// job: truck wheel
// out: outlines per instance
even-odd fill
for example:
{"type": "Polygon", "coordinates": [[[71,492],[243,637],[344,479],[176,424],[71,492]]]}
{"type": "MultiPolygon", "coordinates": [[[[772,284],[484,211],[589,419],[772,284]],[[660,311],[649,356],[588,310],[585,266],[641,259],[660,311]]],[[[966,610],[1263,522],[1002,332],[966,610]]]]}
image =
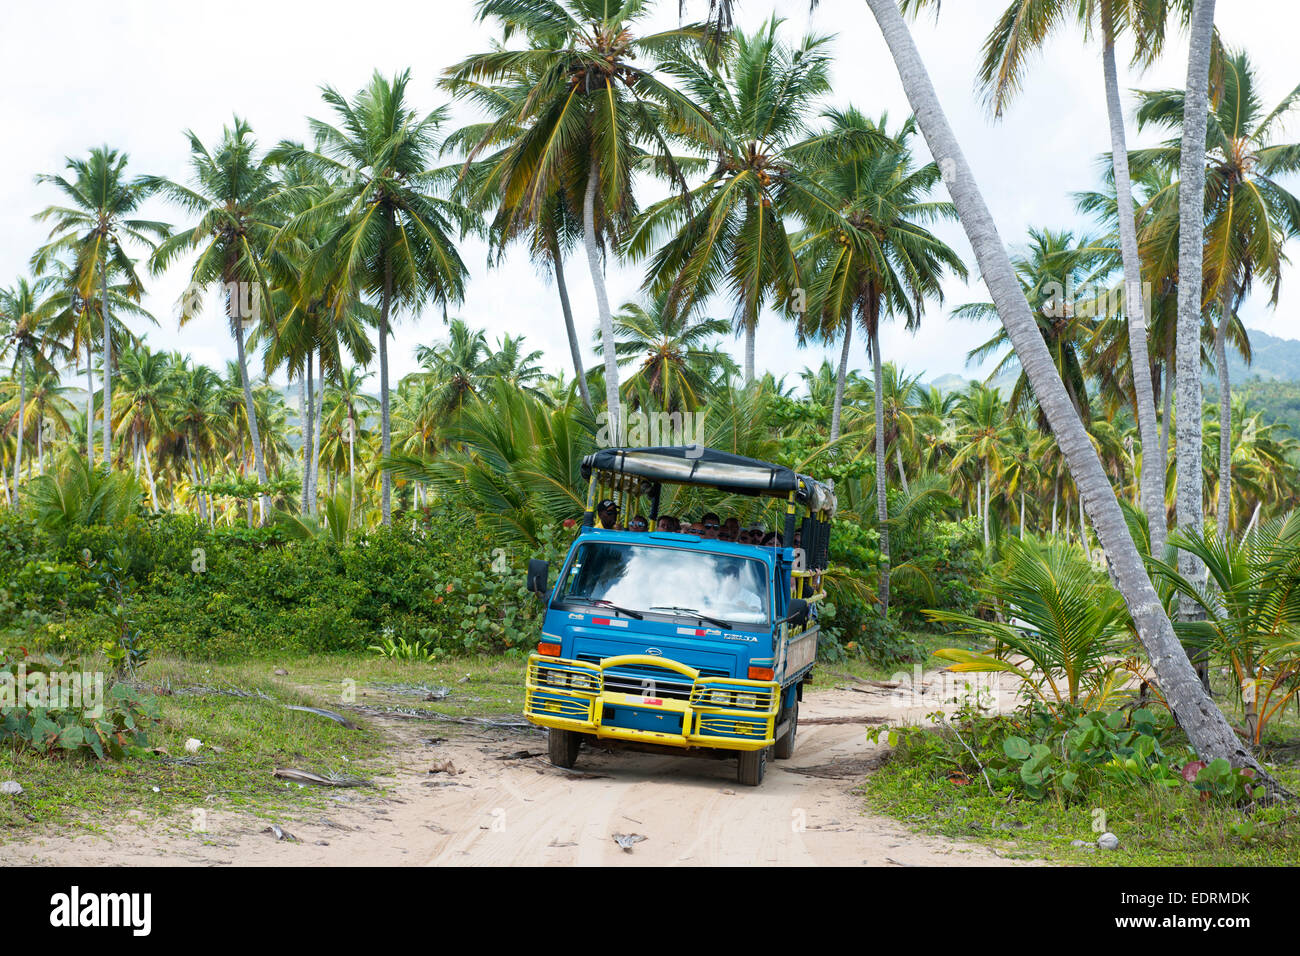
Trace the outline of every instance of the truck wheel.
{"type": "Polygon", "coordinates": [[[575,732],[551,727],[548,732],[548,748],[550,760],[554,766],[566,769],[574,767],[581,745],[581,735],[575,732]]]}
{"type": "Polygon", "coordinates": [[[746,786],[756,786],[760,785],[764,777],[766,766],[768,748],[753,751],[744,751],[739,755],[737,777],[740,784],[746,786]]]}
{"type": "Polygon", "coordinates": [[[799,710],[799,705],[797,699],[793,705],[788,730],[774,743],[774,758],[782,760],[791,758],[794,752],[799,710]]]}

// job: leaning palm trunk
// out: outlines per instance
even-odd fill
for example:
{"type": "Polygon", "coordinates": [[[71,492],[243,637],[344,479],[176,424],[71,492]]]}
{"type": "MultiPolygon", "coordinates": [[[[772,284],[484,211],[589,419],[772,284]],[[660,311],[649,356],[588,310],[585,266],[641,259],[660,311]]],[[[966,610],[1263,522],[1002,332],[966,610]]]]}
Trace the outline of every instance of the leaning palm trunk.
{"type": "Polygon", "coordinates": [[[830,442],[832,446],[837,440],[840,433],[843,399],[850,353],[852,322],[848,321],[846,327],[840,360],[837,370],[836,385],[833,403],[830,430],[830,442]]]}
{"type": "Polygon", "coordinates": [[[895,455],[900,481],[900,485],[905,495],[910,494],[910,489],[908,480],[906,475],[901,448],[901,436],[895,442],[895,455]]]}
{"type": "Polygon", "coordinates": [[[593,410],[584,370],[563,268],[561,250],[555,249],[552,256],[552,264],[565,322],[567,336],[577,384],[584,406],[589,412],[593,410]]]}
{"type": "Polygon", "coordinates": [[[1226,758],[1238,766],[1251,766],[1273,794],[1286,792],[1262,770],[1200,684],[1153,587],[1102,465],[1072,404],[1036,324],[990,214],[946,118],[895,0],[867,0],[892,53],[905,91],[930,150],[939,165],[1005,329],[1080,491],[1140,640],[1146,648],[1159,688],[1197,752],[1205,759],[1226,758]]]}
{"type": "Polygon", "coordinates": [[[620,413],[618,385],[618,372],[615,350],[615,337],[605,284],[595,225],[595,206],[599,177],[599,164],[597,158],[593,152],[589,168],[583,208],[584,240],[598,307],[605,365],[607,417],[611,441],[616,445],[621,443],[620,413]]]}
{"type": "Polygon", "coordinates": [[[1230,388],[1229,373],[1227,362],[1226,337],[1232,314],[1233,282],[1230,277],[1224,284],[1221,303],[1222,311],[1215,338],[1215,348],[1218,377],[1219,433],[1219,488],[1216,513],[1217,535],[1220,542],[1225,541],[1229,533],[1231,498],[1231,466],[1232,448],[1230,388]]]}
{"type": "MultiPolygon", "coordinates": [[[[888,615],[890,574],[891,566],[887,502],[885,439],[884,433],[883,376],[879,347],[878,328],[873,320],[873,326],[868,331],[870,348],[873,360],[874,389],[877,517],[880,536],[881,559],[879,585],[879,595],[882,619],[888,615]]],[[[876,311],[879,306],[873,303],[871,311],[876,311]]]]}
{"type": "Polygon", "coordinates": [[[1139,436],[1144,454],[1140,478],[1141,500],[1148,519],[1152,555],[1163,555],[1166,536],[1164,501],[1164,475],[1156,459],[1158,429],[1153,390],[1139,252],[1132,201],[1131,183],[1122,104],[1120,100],[1110,6],[1103,4],[1103,60],[1118,211],[1119,232],[1125,287],[1124,305],[1127,318],[1129,344],[1139,436]]]}
{"type": "MultiPolygon", "coordinates": [[[[244,332],[241,318],[234,321],[234,327],[239,368],[255,468],[259,483],[265,488],[268,482],[263,455],[255,406],[247,366],[244,338],[244,332]]],[[[260,521],[265,523],[270,513],[270,499],[263,489],[259,497],[260,521]]],[[[228,298],[227,305],[228,315],[231,305],[228,298]]],[[[250,500],[250,523],[251,521],[251,498],[250,500]]]]}
{"type": "Polygon", "coordinates": [[[112,346],[110,332],[110,320],[108,304],[108,260],[107,243],[105,243],[104,265],[101,286],[101,307],[103,322],[103,346],[102,395],[103,426],[102,430],[103,442],[103,462],[106,468],[111,467],[111,386],[112,346]]]}
{"type": "Polygon", "coordinates": [[[20,388],[16,437],[16,445],[13,486],[13,501],[15,508],[19,501],[19,486],[25,430],[26,365],[20,362],[20,388]]]}

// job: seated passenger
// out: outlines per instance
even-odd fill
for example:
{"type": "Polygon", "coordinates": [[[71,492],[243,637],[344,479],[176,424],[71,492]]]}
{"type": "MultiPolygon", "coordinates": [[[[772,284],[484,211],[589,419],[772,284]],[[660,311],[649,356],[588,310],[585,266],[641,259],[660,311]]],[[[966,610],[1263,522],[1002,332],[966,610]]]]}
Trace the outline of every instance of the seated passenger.
{"type": "Polygon", "coordinates": [[[729,532],[733,541],[738,539],[740,528],[740,523],[738,518],[733,516],[726,519],[724,525],[725,529],[729,532]]]}
{"type": "Polygon", "coordinates": [[[680,523],[676,517],[672,516],[661,516],[656,523],[656,530],[659,531],[673,533],[681,533],[682,529],[680,523]]]}
{"type": "Polygon", "coordinates": [[[701,520],[702,532],[704,536],[709,539],[717,539],[721,525],[719,517],[716,513],[710,512],[704,515],[701,520]]]}
{"type": "Polygon", "coordinates": [[[642,532],[647,531],[649,526],[648,521],[643,515],[636,515],[629,521],[628,528],[629,531],[642,532]]]}
{"type": "Polygon", "coordinates": [[[618,507],[612,499],[603,499],[596,507],[596,527],[608,530],[617,528],[618,507]]]}

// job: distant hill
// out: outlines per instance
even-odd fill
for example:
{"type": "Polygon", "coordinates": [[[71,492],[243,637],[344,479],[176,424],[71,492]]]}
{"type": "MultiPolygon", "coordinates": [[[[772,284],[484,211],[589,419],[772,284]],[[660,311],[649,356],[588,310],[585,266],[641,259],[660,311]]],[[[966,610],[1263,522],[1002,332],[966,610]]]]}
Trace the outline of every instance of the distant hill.
{"type": "Polygon", "coordinates": [[[1230,351],[1228,362],[1230,381],[1242,382],[1256,377],[1262,381],[1295,382],[1300,381],[1300,340],[1276,337],[1259,330],[1247,329],[1255,358],[1251,365],[1246,366],[1237,354],[1230,351]]]}

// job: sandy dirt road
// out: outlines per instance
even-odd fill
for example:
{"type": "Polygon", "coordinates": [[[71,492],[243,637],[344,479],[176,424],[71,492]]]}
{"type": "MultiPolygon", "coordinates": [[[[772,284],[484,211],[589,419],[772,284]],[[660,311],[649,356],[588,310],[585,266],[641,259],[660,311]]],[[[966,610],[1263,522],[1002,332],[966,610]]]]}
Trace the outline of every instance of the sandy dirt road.
{"type": "Polygon", "coordinates": [[[298,842],[279,842],[266,830],[268,819],[207,809],[205,833],[193,832],[190,819],[160,823],[122,822],[100,836],[45,835],[0,845],[0,864],[157,865],[744,865],[991,865],[1011,862],[990,849],[914,834],[895,821],[866,813],[855,789],[880,758],[880,748],[865,739],[869,723],[915,719],[934,706],[900,707],[889,691],[857,686],[809,692],[803,703],[795,758],[768,762],[767,780],[757,789],[736,784],[734,762],[584,749],[574,774],[552,768],[544,755],[546,739],[539,733],[486,730],[451,735],[442,724],[388,721],[399,765],[380,792],[359,789],[330,792],[330,807],[277,820],[298,842]],[[615,844],[615,833],[644,836],[629,853],[615,844]],[[448,760],[457,772],[428,772],[448,760]],[[431,731],[447,738],[430,744],[431,731]]]}

